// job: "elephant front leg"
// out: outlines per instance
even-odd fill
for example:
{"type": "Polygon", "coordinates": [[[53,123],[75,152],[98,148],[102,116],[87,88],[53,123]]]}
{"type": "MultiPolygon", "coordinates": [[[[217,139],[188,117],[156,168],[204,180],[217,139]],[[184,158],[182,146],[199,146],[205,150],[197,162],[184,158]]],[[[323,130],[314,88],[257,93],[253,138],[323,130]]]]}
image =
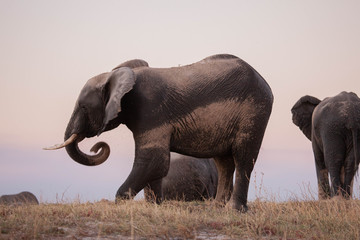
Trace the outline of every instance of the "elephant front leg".
{"type": "Polygon", "coordinates": [[[170,160],[170,152],[162,148],[153,148],[149,149],[142,149],[136,151],[134,164],[131,172],[126,180],[119,189],[116,194],[116,202],[122,199],[129,199],[133,197],[146,186],[150,187],[150,189],[154,194],[154,198],[157,203],[160,203],[162,200],[161,182],[162,178],[166,176],[168,172],[169,168],[170,160]]]}

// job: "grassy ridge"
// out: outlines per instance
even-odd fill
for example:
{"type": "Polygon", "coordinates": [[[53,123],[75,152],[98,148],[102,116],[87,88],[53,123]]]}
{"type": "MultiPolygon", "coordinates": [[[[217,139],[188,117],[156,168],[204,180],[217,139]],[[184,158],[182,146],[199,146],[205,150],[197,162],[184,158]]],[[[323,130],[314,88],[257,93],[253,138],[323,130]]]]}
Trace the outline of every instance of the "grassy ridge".
{"type": "Polygon", "coordinates": [[[11,207],[7,206],[0,206],[0,239],[53,239],[76,238],[99,239],[103,238],[110,239],[207,239],[342,239],[360,239],[360,200],[294,201],[284,203],[266,202],[257,201],[249,203],[249,212],[244,214],[228,209],[214,206],[211,202],[181,202],[171,201],[158,205],[148,203],[141,201],[125,201],[118,205],[105,201],[93,203],[47,204],[36,206],[11,207]]]}

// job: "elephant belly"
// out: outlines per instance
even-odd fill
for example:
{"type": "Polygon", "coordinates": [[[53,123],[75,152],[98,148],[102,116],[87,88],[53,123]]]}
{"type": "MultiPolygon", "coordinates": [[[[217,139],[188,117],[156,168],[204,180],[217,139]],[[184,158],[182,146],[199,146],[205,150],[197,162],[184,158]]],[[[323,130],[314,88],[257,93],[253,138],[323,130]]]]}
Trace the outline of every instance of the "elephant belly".
{"type": "Polygon", "coordinates": [[[249,100],[240,104],[239,102],[230,100],[227,101],[212,103],[207,106],[195,109],[192,113],[172,124],[174,129],[171,139],[171,151],[177,152],[183,154],[198,157],[210,157],[228,155],[231,151],[234,140],[240,138],[246,138],[253,127],[254,123],[254,117],[257,116],[256,109],[252,104],[253,101],[249,100]]]}
{"type": "Polygon", "coordinates": [[[227,155],[231,150],[231,140],[222,138],[214,139],[214,137],[210,131],[205,132],[199,131],[197,132],[190,132],[177,137],[173,136],[171,143],[171,151],[186,155],[202,158],[214,157],[216,156],[227,155]]]}

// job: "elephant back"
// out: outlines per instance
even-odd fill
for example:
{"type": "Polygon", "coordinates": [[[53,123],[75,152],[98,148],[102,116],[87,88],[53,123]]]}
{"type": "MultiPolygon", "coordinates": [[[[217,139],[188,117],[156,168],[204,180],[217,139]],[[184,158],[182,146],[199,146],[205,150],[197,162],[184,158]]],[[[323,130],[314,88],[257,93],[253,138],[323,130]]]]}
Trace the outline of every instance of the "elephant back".
{"type": "Polygon", "coordinates": [[[39,203],[35,195],[30,192],[25,192],[27,191],[16,194],[8,195],[2,195],[0,198],[0,204],[7,205],[38,205],[39,203]]]}
{"type": "Polygon", "coordinates": [[[217,186],[217,176],[218,178],[216,167],[212,159],[201,159],[189,157],[182,157],[171,160],[170,167],[168,175],[164,178],[162,183],[163,195],[165,199],[170,200],[200,201],[206,199],[215,198],[217,186]]]}

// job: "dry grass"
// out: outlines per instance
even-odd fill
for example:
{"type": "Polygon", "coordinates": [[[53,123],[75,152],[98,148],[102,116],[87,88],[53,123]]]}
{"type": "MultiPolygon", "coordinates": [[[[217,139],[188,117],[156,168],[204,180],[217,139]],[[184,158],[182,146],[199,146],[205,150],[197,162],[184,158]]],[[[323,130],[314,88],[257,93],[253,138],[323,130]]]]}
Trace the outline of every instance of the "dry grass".
{"type": "Polygon", "coordinates": [[[360,239],[360,200],[338,201],[333,200],[321,201],[293,201],[282,203],[258,201],[249,203],[249,211],[245,215],[232,210],[215,206],[210,202],[181,202],[171,201],[158,205],[148,203],[141,201],[126,201],[116,205],[110,202],[104,201],[93,203],[43,204],[37,206],[22,206],[16,207],[0,206],[0,239],[153,239],[338,239],[360,239]]]}

